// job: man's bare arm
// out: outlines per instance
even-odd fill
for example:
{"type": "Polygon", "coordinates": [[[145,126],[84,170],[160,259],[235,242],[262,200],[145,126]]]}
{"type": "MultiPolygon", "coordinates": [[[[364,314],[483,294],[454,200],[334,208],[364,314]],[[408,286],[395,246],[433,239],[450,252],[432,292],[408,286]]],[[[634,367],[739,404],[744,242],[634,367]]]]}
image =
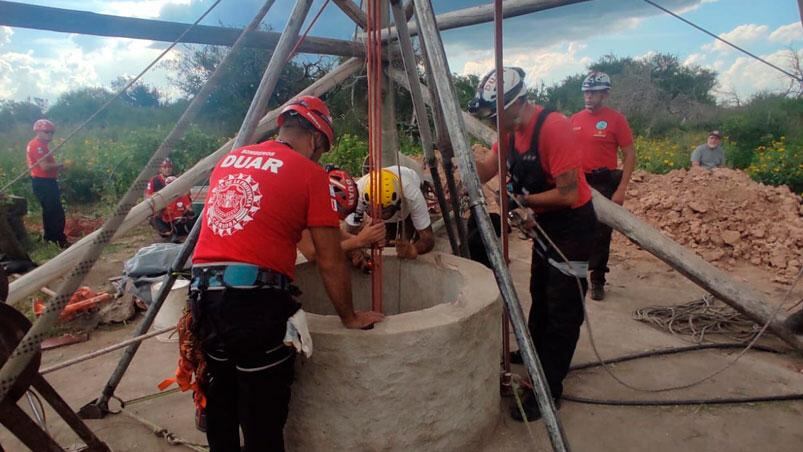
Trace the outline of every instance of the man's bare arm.
{"type": "Polygon", "coordinates": [[[527,207],[531,207],[535,212],[549,211],[572,206],[578,199],[577,169],[572,169],[558,175],[555,179],[556,187],[550,190],[540,193],[523,196],[527,207]]]}
{"type": "Polygon", "coordinates": [[[612,200],[618,204],[623,204],[630,179],[635,169],[637,157],[635,147],[632,145],[622,148],[621,150],[623,157],[623,161],[622,178],[615,192],[612,197],[612,200]]]}
{"type": "Polygon", "coordinates": [[[353,307],[350,270],[341,247],[341,232],[339,228],[331,227],[315,227],[309,229],[317,257],[317,265],[328,295],[343,325],[349,328],[362,328],[367,327],[381,320],[383,316],[379,313],[365,312],[355,312],[353,307]]]}

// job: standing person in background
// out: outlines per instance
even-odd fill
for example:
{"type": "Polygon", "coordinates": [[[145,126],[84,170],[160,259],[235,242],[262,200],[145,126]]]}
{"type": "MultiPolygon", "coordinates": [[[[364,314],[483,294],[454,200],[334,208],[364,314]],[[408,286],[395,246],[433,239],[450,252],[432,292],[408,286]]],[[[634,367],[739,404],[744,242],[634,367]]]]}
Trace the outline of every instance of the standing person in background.
{"type": "MultiPolygon", "coordinates": [[[[610,77],[602,72],[593,71],[584,79],[582,87],[585,109],[572,115],[570,119],[576,138],[576,144],[582,155],[585,176],[588,183],[605,197],[623,206],[628,185],[636,164],[636,154],[631,130],[627,120],[621,113],[604,105],[604,101],[608,98],[611,87],[610,77]],[[618,151],[622,152],[623,169],[618,169],[618,151]]],[[[609,271],[608,264],[612,231],[610,227],[598,221],[595,232],[595,240],[589,260],[591,291],[591,298],[600,302],[605,296],[604,286],[606,281],[605,274],[609,271]]]]}
{"type": "Polygon", "coordinates": [[[691,156],[692,167],[702,167],[709,170],[715,168],[724,166],[725,161],[724,152],[721,146],[722,134],[719,130],[714,130],[709,133],[706,143],[698,146],[693,152],[691,156]]]}
{"type": "Polygon", "coordinates": [[[44,240],[55,243],[62,248],[66,248],[70,245],[64,232],[65,224],[65,215],[61,200],[61,195],[57,179],[59,172],[65,169],[63,165],[57,163],[54,157],[50,153],[48,145],[53,139],[55,131],[55,125],[47,119],[40,119],[35,122],[32,129],[37,136],[28,143],[26,153],[27,163],[31,176],[33,192],[42,207],[42,214],[44,234],[44,240]]]}

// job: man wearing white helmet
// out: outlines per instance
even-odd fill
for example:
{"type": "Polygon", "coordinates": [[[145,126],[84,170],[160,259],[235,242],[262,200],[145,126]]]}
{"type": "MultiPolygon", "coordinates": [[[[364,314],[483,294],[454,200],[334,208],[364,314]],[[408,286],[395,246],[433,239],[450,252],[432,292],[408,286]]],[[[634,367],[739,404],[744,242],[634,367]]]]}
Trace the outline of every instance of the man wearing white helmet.
{"type": "Polygon", "coordinates": [[[47,119],[41,119],[34,122],[33,129],[36,135],[27,145],[26,154],[28,167],[31,175],[33,192],[42,207],[43,231],[43,240],[55,243],[64,249],[69,246],[64,230],[65,226],[65,215],[61,200],[60,188],[57,181],[58,173],[64,168],[63,164],[58,164],[49,149],[48,144],[52,141],[55,131],[55,125],[47,119]]]}
{"type": "MultiPolygon", "coordinates": [[[[608,96],[611,86],[610,76],[602,72],[592,71],[584,80],[582,86],[585,108],[571,116],[571,121],[578,145],[583,157],[584,169],[588,183],[606,197],[618,204],[623,205],[628,184],[636,163],[636,156],[631,129],[626,118],[620,112],[603,105],[608,96]],[[623,168],[618,170],[618,150],[622,153],[623,168]]],[[[604,299],[605,274],[610,270],[607,266],[609,257],[612,228],[598,222],[589,265],[591,288],[591,298],[600,301],[604,299]]]]}
{"type": "MultiPolygon", "coordinates": [[[[507,163],[510,177],[507,188],[520,204],[531,210],[555,247],[542,235],[533,243],[530,289],[532,300],[528,324],[536,350],[541,361],[551,396],[557,401],[562,396],[562,382],[568,372],[584,318],[583,303],[587,287],[586,272],[596,219],[591,200],[591,192],[582,172],[582,162],[568,118],[526,101],[525,73],[521,68],[506,67],[504,71],[504,106],[503,126],[509,138],[507,163]],[[578,277],[582,291],[578,290],[578,277]],[[564,262],[561,254],[570,261],[564,262]]],[[[469,107],[471,113],[483,119],[496,117],[497,78],[494,70],[483,78],[469,107]]],[[[483,184],[497,174],[497,144],[493,145],[493,152],[487,158],[477,161],[477,172],[483,184]]],[[[522,402],[528,422],[541,417],[535,397],[529,393],[522,402]]],[[[518,407],[510,409],[513,419],[523,420],[518,407]]]]}

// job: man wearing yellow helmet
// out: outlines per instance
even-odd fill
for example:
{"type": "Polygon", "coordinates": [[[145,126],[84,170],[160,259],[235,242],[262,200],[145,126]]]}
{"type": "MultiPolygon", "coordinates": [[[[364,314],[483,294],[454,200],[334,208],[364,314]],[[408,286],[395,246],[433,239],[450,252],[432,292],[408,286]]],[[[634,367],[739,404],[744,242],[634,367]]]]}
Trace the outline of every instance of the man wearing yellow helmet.
{"type": "MultiPolygon", "coordinates": [[[[379,178],[382,210],[381,220],[385,222],[387,230],[387,239],[395,244],[399,258],[413,259],[432,250],[434,246],[434,237],[425,197],[421,189],[421,181],[415,170],[402,166],[390,166],[380,170],[381,174],[379,178]]],[[[359,200],[355,213],[348,216],[346,222],[351,232],[356,232],[361,228],[370,210],[372,190],[372,176],[368,174],[357,181],[359,200]]]]}

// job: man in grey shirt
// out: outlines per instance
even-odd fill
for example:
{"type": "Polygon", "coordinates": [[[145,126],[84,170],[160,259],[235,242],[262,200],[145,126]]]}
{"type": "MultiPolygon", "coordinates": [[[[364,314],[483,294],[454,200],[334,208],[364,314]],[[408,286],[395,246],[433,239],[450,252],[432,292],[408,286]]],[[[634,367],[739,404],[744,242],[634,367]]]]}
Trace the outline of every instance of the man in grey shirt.
{"type": "Polygon", "coordinates": [[[718,167],[724,166],[725,161],[724,152],[721,146],[722,134],[719,130],[712,130],[709,134],[706,144],[699,145],[693,152],[691,156],[692,166],[697,167],[701,166],[708,170],[718,167]]]}

